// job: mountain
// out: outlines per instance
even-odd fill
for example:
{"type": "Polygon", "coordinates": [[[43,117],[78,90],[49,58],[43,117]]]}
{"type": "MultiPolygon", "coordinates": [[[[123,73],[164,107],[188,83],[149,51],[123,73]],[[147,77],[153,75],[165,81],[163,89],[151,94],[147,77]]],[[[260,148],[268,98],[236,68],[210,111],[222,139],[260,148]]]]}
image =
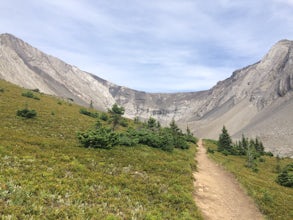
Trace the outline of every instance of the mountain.
{"type": "Polygon", "coordinates": [[[235,71],[230,78],[220,82],[213,88],[211,89],[209,94],[206,98],[206,106],[202,106],[205,115],[198,120],[191,117],[186,120],[192,122],[192,128],[201,136],[216,138],[221,126],[225,124],[234,137],[240,138],[242,134],[252,137],[260,137],[265,144],[268,150],[280,155],[293,155],[293,72],[293,41],[283,40],[273,46],[261,61],[242,69],[235,71]]]}
{"type": "Polygon", "coordinates": [[[21,86],[33,89],[38,88],[41,92],[73,100],[79,104],[87,106],[92,102],[96,109],[105,110],[116,103],[125,107],[125,116],[132,118],[137,117],[145,119],[151,116],[156,118],[164,124],[168,123],[174,118],[184,129],[187,124],[198,137],[217,138],[223,125],[225,125],[232,136],[238,139],[243,133],[247,136],[254,137],[258,136],[264,143],[267,149],[278,155],[293,156],[293,55],[292,51],[293,41],[285,40],[277,42],[263,58],[262,60],[254,64],[234,72],[228,79],[219,82],[209,90],[197,92],[166,94],[160,93],[148,93],[134,90],[113,84],[94,75],[80,70],[76,67],[65,63],[58,59],[42,52],[10,34],[1,34],[0,39],[0,78],[21,86]]]}

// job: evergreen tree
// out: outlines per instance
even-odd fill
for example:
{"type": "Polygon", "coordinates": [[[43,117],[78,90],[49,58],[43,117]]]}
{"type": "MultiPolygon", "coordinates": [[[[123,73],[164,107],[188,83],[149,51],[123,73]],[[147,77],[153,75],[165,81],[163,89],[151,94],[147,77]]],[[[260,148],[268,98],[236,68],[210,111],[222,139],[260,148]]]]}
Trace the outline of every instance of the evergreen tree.
{"type": "Polygon", "coordinates": [[[159,129],[161,128],[161,124],[158,120],[157,123],[156,127],[159,129]]]}
{"type": "Polygon", "coordinates": [[[169,126],[170,126],[171,129],[174,134],[178,134],[181,130],[180,129],[175,122],[174,118],[173,118],[169,126]]]}
{"type": "Polygon", "coordinates": [[[190,136],[188,135],[193,136],[192,132],[190,130],[188,125],[187,124],[186,133],[188,136],[190,136]]]}
{"type": "Polygon", "coordinates": [[[148,128],[152,130],[153,130],[157,127],[157,123],[155,119],[151,117],[150,117],[147,122],[147,128],[148,128]]]}
{"type": "Polygon", "coordinates": [[[176,124],[174,119],[172,119],[172,120],[169,126],[170,126],[170,129],[173,137],[174,143],[175,148],[188,149],[189,147],[184,137],[184,135],[182,131],[177,125],[178,124],[176,124]]]}
{"type": "Polygon", "coordinates": [[[197,141],[197,140],[193,135],[193,134],[189,128],[189,126],[187,125],[185,137],[186,141],[194,143],[198,142],[197,141]]]}
{"type": "Polygon", "coordinates": [[[256,151],[260,153],[262,156],[264,153],[264,147],[262,142],[257,138],[255,140],[255,145],[256,151]]]}
{"type": "Polygon", "coordinates": [[[137,115],[134,119],[134,123],[137,124],[140,122],[139,117],[137,115]]]}
{"type": "Polygon", "coordinates": [[[107,111],[110,113],[110,116],[112,124],[112,130],[114,131],[116,127],[120,122],[121,118],[125,111],[125,109],[124,108],[119,106],[115,103],[112,107],[112,108],[107,111]]]}
{"type": "Polygon", "coordinates": [[[248,140],[249,139],[245,138],[244,134],[242,134],[242,138],[240,146],[242,147],[240,149],[241,155],[245,155],[248,148],[249,143],[248,145],[248,140]]]}
{"type": "Polygon", "coordinates": [[[219,137],[218,146],[218,151],[227,153],[231,153],[232,147],[232,141],[230,136],[225,126],[223,126],[222,131],[222,132],[219,137]]]}
{"type": "Polygon", "coordinates": [[[283,186],[289,187],[293,188],[293,163],[291,163],[287,165],[278,176],[276,180],[277,183],[283,186]]]}

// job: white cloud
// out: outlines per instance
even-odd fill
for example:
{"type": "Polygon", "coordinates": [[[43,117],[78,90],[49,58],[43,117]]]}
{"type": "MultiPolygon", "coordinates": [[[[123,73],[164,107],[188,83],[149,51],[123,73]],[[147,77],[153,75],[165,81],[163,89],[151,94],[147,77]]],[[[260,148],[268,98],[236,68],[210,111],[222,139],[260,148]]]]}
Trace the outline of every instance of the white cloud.
{"type": "Polygon", "coordinates": [[[142,90],[155,91],[180,91],[205,89],[209,88],[217,82],[231,75],[232,71],[258,61],[276,41],[284,38],[293,39],[293,28],[292,1],[288,0],[249,0],[245,1],[225,0],[214,1],[210,0],[201,1],[185,0],[152,0],[146,1],[132,0],[118,1],[120,0],[96,1],[86,0],[82,1],[72,0],[31,0],[25,1],[15,0],[1,2],[0,32],[10,32],[48,53],[58,57],[89,72],[93,73],[119,84],[142,90]]]}

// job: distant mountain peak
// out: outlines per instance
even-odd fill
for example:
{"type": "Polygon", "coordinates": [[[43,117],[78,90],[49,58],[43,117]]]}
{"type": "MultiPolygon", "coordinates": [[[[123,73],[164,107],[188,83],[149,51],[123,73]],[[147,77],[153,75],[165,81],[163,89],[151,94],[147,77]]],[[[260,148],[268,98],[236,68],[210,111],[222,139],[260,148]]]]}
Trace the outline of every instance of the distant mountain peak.
{"type": "Polygon", "coordinates": [[[15,41],[20,41],[24,42],[19,38],[18,38],[13,35],[9,33],[2,33],[4,34],[0,34],[0,39],[5,42],[2,43],[8,43],[10,40],[10,42],[15,41]]]}
{"type": "Polygon", "coordinates": [[[4,33],[0,34],[1,39],[3,37],[5,37],[8,38],[6,37],[11,38],[17,38],[15,36],[9,33],[4,33]]]}
{"type": "Polygon", "coordinates": [[[293,42],[292,40],[284,39],[280,40],[275,44],[292,44],[293,42]]]}

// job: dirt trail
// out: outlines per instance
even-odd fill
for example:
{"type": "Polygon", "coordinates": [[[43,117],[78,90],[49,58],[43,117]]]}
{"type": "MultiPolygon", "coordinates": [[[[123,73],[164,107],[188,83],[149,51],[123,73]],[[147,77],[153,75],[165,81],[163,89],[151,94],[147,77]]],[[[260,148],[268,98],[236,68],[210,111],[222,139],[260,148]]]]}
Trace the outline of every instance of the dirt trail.
{"type": "Polygon", "coordinates": [[[207,157],[206,151],[202,144],[201,139],[198,144],[199,146],[196,159],[198,163],[198,172],[194,173],[195,181],[195,199],[197,206],[201,209],[204,219],[235,220],[254,220],[265,219],[256,207],[251,198],[247,196],[233,176],[207,157]]]}

